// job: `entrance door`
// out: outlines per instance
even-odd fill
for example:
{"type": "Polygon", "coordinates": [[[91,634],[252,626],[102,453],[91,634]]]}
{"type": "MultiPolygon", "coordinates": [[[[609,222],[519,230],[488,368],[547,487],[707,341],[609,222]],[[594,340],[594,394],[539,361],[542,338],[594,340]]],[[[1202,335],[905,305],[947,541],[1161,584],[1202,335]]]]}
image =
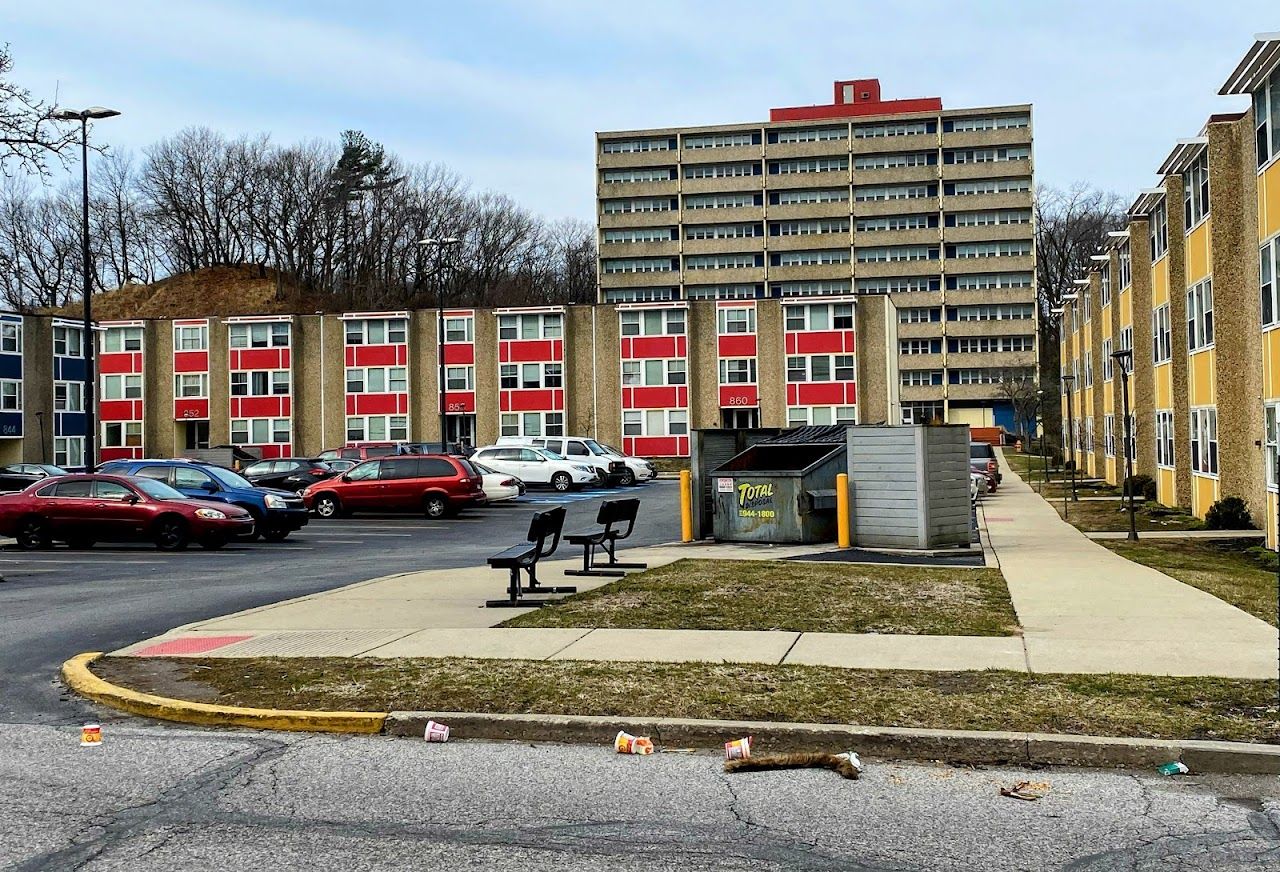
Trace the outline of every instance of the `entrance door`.
{"type": "Polygon", "coordinates": [[[210,448],[209,421],[184,421],[185,450],[206,449],[210,448]]]}
{"type": "Polygon", "coordinates": [[[476,443],[476,415],[447,415],[445,421],[446,430],[445,439],[447,443],[462,443],[464,447],[474,447],[476,443]]]}
{"type": "Polygon", "coordinates": [[[726,429],[750,429],[759,427],[759,408],[721,408],[722,427],[726,429]]]}

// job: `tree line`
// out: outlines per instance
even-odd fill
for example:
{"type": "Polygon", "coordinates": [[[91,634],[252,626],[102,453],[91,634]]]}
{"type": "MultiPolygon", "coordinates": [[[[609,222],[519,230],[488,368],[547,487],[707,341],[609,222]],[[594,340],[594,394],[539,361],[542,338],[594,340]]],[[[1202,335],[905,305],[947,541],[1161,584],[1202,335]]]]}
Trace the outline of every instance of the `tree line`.
{"type": "MultiPolygon", "coordinates": [[[[578,220],[546,221],[502,194],[473,191],[456,173],[438,164],[407,164],[358,131],[344,131],[339,142],[273,143],[264,135],[229,137],[205,128],[188,128],[145,149],[138,156],[112,150],[94,158],[91,175],[90,232],[96,291],[108,290],[213,266],[249,264],[276,271],[287,285],[335,307],[373,308],[445,305],[487,306],[590,302],[595,298],[595,234],[592,224],[578,220]],[[455,247],[431,247],[418,244],[424,238],[461,240],[455,247]]],[[[38,173],[7,174],[0,189],[0,293],[7,308],[22,311],[65,305],[79,299],[81,284],[81,192],[76,183],[50,190],[38,173]]]]}

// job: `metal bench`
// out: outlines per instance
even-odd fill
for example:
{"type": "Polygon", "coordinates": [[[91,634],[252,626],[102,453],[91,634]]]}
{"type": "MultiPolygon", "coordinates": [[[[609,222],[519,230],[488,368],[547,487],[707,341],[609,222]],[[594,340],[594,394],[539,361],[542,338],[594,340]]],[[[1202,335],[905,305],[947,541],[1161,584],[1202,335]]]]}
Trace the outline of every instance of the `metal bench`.
{"type": "Polygon", "coordinates": [[[499,600],[487,600],[485,606],[494,608],[533,607],[543,605],[547,600],[528,600],[521,598],[524,593],[564,594],[577,592],[577,587],[544,587],[539,584],[536,573],[537,562],[555,552],[560,542],[566,511],[562,505],[533,515],[525,542],[511,547],[490,557],[487,562],[490,567],[509,570],[508,598],[499,600]],[[528,587],[522,588],[520,582],[521,569],[528,575],[528,587]]]}
{"type": "Polygon", "coordinates": [[[616,543],[629,537],[633,531],[640,503],[640,499],[605,500],[601,505],[595,522],[602,525],[601,529],[589,532],[568,534],[565,538],[571,544],[584,546],[583,568],[579,570],[565,570],[565,575],[619,577],[625,575],[624,569],[646,569],[648,564],[619,562],[616,558],[616,543]],[[601,548],[608,556],[608,561],[598,566],[594,562],[597,548],[601,548]],[[625,529],[618,529],[625,524],[625,529]]]}

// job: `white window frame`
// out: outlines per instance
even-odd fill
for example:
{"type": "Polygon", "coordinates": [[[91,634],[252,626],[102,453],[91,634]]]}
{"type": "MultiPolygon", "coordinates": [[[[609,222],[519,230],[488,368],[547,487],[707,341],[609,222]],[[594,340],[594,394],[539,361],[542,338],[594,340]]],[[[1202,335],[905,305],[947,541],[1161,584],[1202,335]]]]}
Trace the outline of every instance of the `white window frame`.
{"type": "Polygon", "coordinates": [[[7,354],[23,354],[23,323],[5,321],[0,323],[0,353],[7,354]]]}
{"type": "Polygon", "coordinates": [[[1217,478],[1219,470],[1219,451],[1217,409],[1211,406],[1190,409],[1190,431],[1189,438],[1191,449],[1192,473],[1204,477],[1217,478]]]}
{"type": "Polygon", "coordinates": [[[1170,303],[1166,303],[1155,308],[1152,313],[1152,344],[1153,365],[1158,365],[1170,361],[1172,355],[1170,303]]]}
{"type": "Polygon", "coordinates": [[[208,398],[209,375],[205,373],[175,373],[174,396],[180,399],[203,399],[208,398]],[[195,380],[197,393],[187,393],[185,385],[191,380],[195,380]]]}
{"type": "Polygon", "coordinates": [[[1188,350],[1193,352],[1211,348],[1214,344],[1213,286],[1211,275],[1187,289],[1187,332],[1188,350]]]}
{"type": "Polygon", "coordinates": [[[178,352],[184,352],[207,351],[209,347],[209,329],[207,324],[200,325],[174,325],[174,350],[178,352]],[[195,347],[185,347],[189,337],[194,336],[195,347]]]}
{"type": "Polygon", "coordinates": [[[9,412],[21,412],[23,408],[23,382],[19,379],[0,379],[0,411],[9,412]]]}

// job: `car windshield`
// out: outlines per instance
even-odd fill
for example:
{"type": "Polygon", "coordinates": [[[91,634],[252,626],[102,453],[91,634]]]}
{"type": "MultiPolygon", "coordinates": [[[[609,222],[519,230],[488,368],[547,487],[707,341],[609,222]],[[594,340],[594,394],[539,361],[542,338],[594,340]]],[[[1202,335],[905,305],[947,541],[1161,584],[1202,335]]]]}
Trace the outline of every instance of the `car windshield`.
{"type": "Polygon", "coordinates": [[[141,477],[131,477],[130,480],[132,485],[151,498],[162,500],[183,500],[187,499],[182,493],[158,480],[141,477]]]}
{"type": "Polygon", "coordinates": [[[469,478],[480,474],[479,465],[471,463],[469,460],[461,458],[454,458],[455,461],[461,466],[469,478]]]}
{"type": "Polygon", "coordinates": [[[254,486],[246,479],[237,473],[224,468],[213,466],[201,467],[225,486],[231,488],[239,488],[252,489],[254,486]]]}
{"type": "Polygon", "coordinates": [[[469,464],[482,474],[497,474],[495,471],[475,460],[464,461],[469,464]]]}
{"type": "Polygon", "coordinates": [[[606,456],[611,453],[605,447],[593,440],[588,439],[583,442],[591,452],[591,453],[598,456],[606,456]]]}
{"type": "Polygon", "coordinates": [[[608,454],[615,456],[622,457],[626,456],[624,453],[617,449],[612,446],[606,444],[602,446],[608,454]]]}

